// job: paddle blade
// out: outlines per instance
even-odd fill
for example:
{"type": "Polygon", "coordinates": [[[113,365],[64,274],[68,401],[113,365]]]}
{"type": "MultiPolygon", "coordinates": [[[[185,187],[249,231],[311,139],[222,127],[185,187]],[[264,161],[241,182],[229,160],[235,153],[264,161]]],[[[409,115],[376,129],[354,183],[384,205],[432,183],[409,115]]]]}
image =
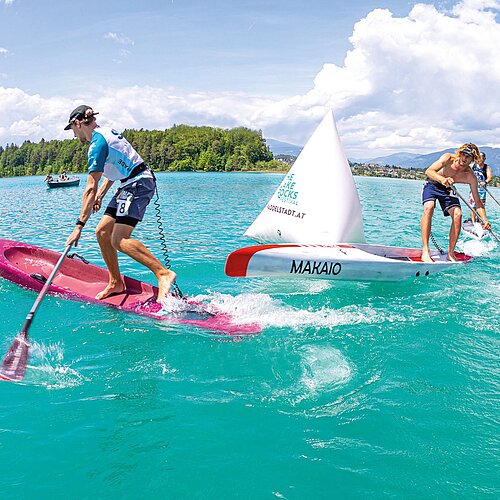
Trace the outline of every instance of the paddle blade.
{"type": "Polygon", "coordinates": [[[27,365],[29,352],[29,344],[27,341],[27,335],[22,331],[13,341],[4,358],[0,370],[0,380],[13,381],[21,381],[24,377],[27,365]]]}

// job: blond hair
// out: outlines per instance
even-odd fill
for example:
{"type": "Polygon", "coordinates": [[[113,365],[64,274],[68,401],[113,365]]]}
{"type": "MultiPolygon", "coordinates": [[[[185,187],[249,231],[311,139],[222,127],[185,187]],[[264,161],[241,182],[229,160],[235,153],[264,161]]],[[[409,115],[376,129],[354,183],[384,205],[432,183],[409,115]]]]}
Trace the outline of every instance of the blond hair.
{"type": "Polygon", "coordinates": [[[474,162],[478,163],[482,160],[481,159],[478,147],[475,144],[471,143],[466,143],[461,146],[457,149],[456,154],[458,155],[466,150],[466,154],[469,154],[469,151],[471,151],[473,155],[473,158],[474,162]]]}

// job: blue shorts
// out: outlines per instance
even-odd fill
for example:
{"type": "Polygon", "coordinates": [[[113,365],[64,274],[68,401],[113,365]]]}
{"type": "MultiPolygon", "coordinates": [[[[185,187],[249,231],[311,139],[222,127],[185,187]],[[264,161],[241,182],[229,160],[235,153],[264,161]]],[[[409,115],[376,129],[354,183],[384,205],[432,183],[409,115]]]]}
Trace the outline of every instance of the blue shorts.
{"type": "Polygon", "coordinates": [[[154,178],[139,178],[138,180],[119,189],[113,197],[105,210],[105,214],[115,219],[117,223],[126,224],[133,227],[143,219],[146,209],[154,194],[156,187],[156,183],[154,178]]]}
{"type": "Polygon", "coordinates": [[[422,202],[423,204],[429,201],[434,201],[438,200],[442,209],[444,216],[449,216],[449,209],[453,207],[460,207],[460,203],[459,199],[451,194],[451,188],[448,188],[440,184],[436,184],[426,181],[424,184],[422,191],[422,202]]]}

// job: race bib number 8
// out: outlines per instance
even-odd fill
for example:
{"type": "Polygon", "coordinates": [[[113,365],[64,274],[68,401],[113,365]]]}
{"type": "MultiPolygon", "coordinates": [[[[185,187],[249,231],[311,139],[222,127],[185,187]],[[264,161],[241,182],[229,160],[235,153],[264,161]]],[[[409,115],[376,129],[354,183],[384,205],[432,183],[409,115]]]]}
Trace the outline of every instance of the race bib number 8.
{"type": "Polygon", "coordinates": [[[117,197],[117,216],[123,217],[128,216],[128,212],[131,204],[134,198],[134,194],[124,189],[117,197]]]}

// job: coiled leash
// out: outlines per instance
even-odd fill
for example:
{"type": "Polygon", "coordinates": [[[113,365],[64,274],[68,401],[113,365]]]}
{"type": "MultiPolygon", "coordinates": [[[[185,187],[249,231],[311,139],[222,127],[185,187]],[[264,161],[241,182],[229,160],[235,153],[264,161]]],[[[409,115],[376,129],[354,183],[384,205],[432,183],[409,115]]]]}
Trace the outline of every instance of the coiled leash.
{"type": "Polygon", "coordinates": [[[71,259],[77,258],[83,262],[83,263],[88,264],[89,264],[89,262],[86,258],[81,255],[77,253],[71,253],[73,254],[69,254],[67,257],[71,259]]]}
{"type": "Polygon", "coordinates": [[[445,253],[443,249],[439,246],[431,230],[430,235],[431,239],[434,245],[441,255],[444,255],[445,253]]]}
{"type": "MultiPolygon", "coordinates": [[[[168,251],[168,247],[166,241],[161,215],[161,207],[159,201],[159,194],[156,180],[155,176],[155,185],[156,199],[154,199],[154,206],[156,214],[160,244],[164,255],[165,267],[170,270],[171,268],[170,259],[168,251]]],[[[172,286],[177,296],[181,298],[185,298],[179,287],[175,279],[172,284],[172,286]]]]}

